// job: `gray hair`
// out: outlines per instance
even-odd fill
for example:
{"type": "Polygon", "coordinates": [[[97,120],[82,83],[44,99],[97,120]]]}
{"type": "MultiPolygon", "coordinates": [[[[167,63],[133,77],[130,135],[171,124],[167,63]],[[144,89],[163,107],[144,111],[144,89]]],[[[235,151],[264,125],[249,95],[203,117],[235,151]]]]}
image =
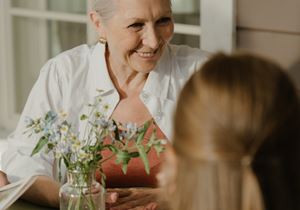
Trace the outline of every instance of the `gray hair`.
{"type": "Polygon", "coordinates": [[[92,10],[96,11],[99,15],[101,19],[105,22],[111,18],[114,14],[115,9],[116,5],[116,0],[92,0],[92,10]]]}
{"type": "MultiPolygon", "coordinates": [[[[116,8],[116,0],[92,0],[92,10],[97,11],[102,20],[106,22],[108,20],[114,15],[114,12],[116,8]]],[[[172,6],[172,0],[169,0],[170,6],[171,8],[172,6]]]]}

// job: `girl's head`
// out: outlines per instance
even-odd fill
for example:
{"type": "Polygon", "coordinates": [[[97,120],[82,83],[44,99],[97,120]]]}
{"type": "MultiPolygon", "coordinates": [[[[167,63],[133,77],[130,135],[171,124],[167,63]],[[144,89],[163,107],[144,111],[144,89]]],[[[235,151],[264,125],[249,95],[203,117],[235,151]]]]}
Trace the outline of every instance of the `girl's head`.
{"type": "Polygon", "coordinates": [[[167,162],[175,167],[174,174],[168,179],[175,183],[171,190],[169,182],[169,189],[175,209],[226,210],[252,209],[264,208],[259,195],[260,192],[256,178],[252,172],[251,165],[262,145],[269,144],[278,147],[280,140],[285,134],[297,132],[295,128],[299,118],[299,105],[295,88],[288,77],[279,66],[267,60],[246,54],[238,54],[230,56],[222,54],[216,54],[200,70],[192,76],[185,86],[180,96],[175,116],[174,135],[173,141],[175,157],[169,157],[167,162]]]}

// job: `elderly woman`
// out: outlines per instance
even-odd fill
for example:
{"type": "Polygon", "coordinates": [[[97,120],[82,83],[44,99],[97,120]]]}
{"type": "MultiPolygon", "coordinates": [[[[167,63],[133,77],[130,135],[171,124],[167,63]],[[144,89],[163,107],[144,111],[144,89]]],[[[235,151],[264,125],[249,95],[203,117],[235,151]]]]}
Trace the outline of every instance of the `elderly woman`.
{"type": "MultiPolygon", "coordinates": [[[[53,161],[48,157],[42,156],[30,157],[29,155],[37,141],[32,139],[26,139],[22,133],[25,129],[24,120],[26,116],[35,117],[40,116],[50,109],[58,112],[63,110],[70,114],[72,124],[78,125],[78,113],[82,112],[85,104],[93,99],[96,89],[105,90],[104,99],[110,106],[108,113],[112,119],[118,122],[136,122],[139,126],[150,120],[154,120],[161,137],[170,138],[172,114],[179,91],[191,74],[196,71],[206,58],[206,54],[198,49],[194,49],[184,46],[178,46],[170,45],[169,42],[172,37],[174,27],[170,0],[95,0],[93,9],[89,14],[91,20],[95,26],[99,36],[99,42],[94,46],[83,45],[63,53],[48,61],[42,69],[39,77],[31,92],[17,127],[10,139],[11,147],[2,158],[4,171],[10,181],[14,181],[25,176],[36,174],[41,176],[25,194],[23,198],[39,203],[52,206],[58,206],[58,194],[59,184],[53,178],[53,161]]],[[[154,155],[149,154],[151,175],[147,176],[143,170],[143,164],[137,160],[129,163],[127,176],[122,174],[120,167],[111,162],[103,166],[107,177],[108,187],[149,187],[155,184],[154,178],[157,171],[160,159],[154,155]]],[[[126,209],[152,204],[154,190],[145,191],[136,189],[131,191],[120,192],[118,200],[110,206],[126,209]]],[[[2,184],[8,182],[3,172],[1,180],[2,184]]]]}

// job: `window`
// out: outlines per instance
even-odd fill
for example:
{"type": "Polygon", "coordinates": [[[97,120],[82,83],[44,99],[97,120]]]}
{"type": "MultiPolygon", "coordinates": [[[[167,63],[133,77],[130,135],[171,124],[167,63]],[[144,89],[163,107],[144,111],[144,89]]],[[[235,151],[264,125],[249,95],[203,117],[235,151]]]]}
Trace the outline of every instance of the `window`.
{"type": "Polygon", "coordinates": [[[198,0],[180,0],[178,1],[172,1],[172,7],[174,20],[176,24],[175,27],[175,34],[172,40],[172,43],[177,44],[185,44],[189,45],[193,47],[199,47],[200,45],[200,1],[198,0]]]}

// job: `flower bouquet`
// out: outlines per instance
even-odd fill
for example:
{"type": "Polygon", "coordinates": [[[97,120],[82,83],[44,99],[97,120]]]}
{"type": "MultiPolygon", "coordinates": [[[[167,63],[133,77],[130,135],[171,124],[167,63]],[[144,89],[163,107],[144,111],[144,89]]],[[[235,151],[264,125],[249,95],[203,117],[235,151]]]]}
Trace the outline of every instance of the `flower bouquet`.
{"type": "MultiPolygon", "coordinates": [[[[102,103],[102,91],[98,89],[98,93],[95,97],[93,103],[88,104],[89,113],[80,115],[80,121],[85,121],[85,127],[82,134],[73,128],[71,123],[67,121],[67,114],[62,112],[58,113],[51,111],[47,112],[45,116],[35,119],[27,118],[27,130],[24,132],[30,135],[38,135],[39,140],[32,152],[32,156],[38,153],[42,150],[47,153],[52,153],[57,161],[60,169],[64,163],[68,171],[67,176],[67,183],[60,188],[60,209],[73,209],[77,210],[82,209],[96,210],[104,208],[103,194],[105,185],[105,175],[102,170],[101,164],[112,157],[116,156],[116,163],[121,164],[123,172],[126,173],[127,166],[131,159],[139,157],[144,162],[145,170],[149,175],[150,171],[147,155],[152,147],[159,155],[164,149],[164,145],[165,141],[156,137],[156,130],[154,129],[148,142],[142,142],[151,122],[147,122],[139,129],[135,123],[122,124],[118,124],[106,115],[109,106],[102,103]],[[94,178],[95,169],[100,171],[102,179],[102,187],[94,178]],[[107,158],[102,158],[101,152],[105,150],[111,151],[112,155],[107,158]],[[103,140],[110,138],[109,143],[103,140]]],[[[62,173],[59,169],[59,178],[61,181],[62,173]]]]}

